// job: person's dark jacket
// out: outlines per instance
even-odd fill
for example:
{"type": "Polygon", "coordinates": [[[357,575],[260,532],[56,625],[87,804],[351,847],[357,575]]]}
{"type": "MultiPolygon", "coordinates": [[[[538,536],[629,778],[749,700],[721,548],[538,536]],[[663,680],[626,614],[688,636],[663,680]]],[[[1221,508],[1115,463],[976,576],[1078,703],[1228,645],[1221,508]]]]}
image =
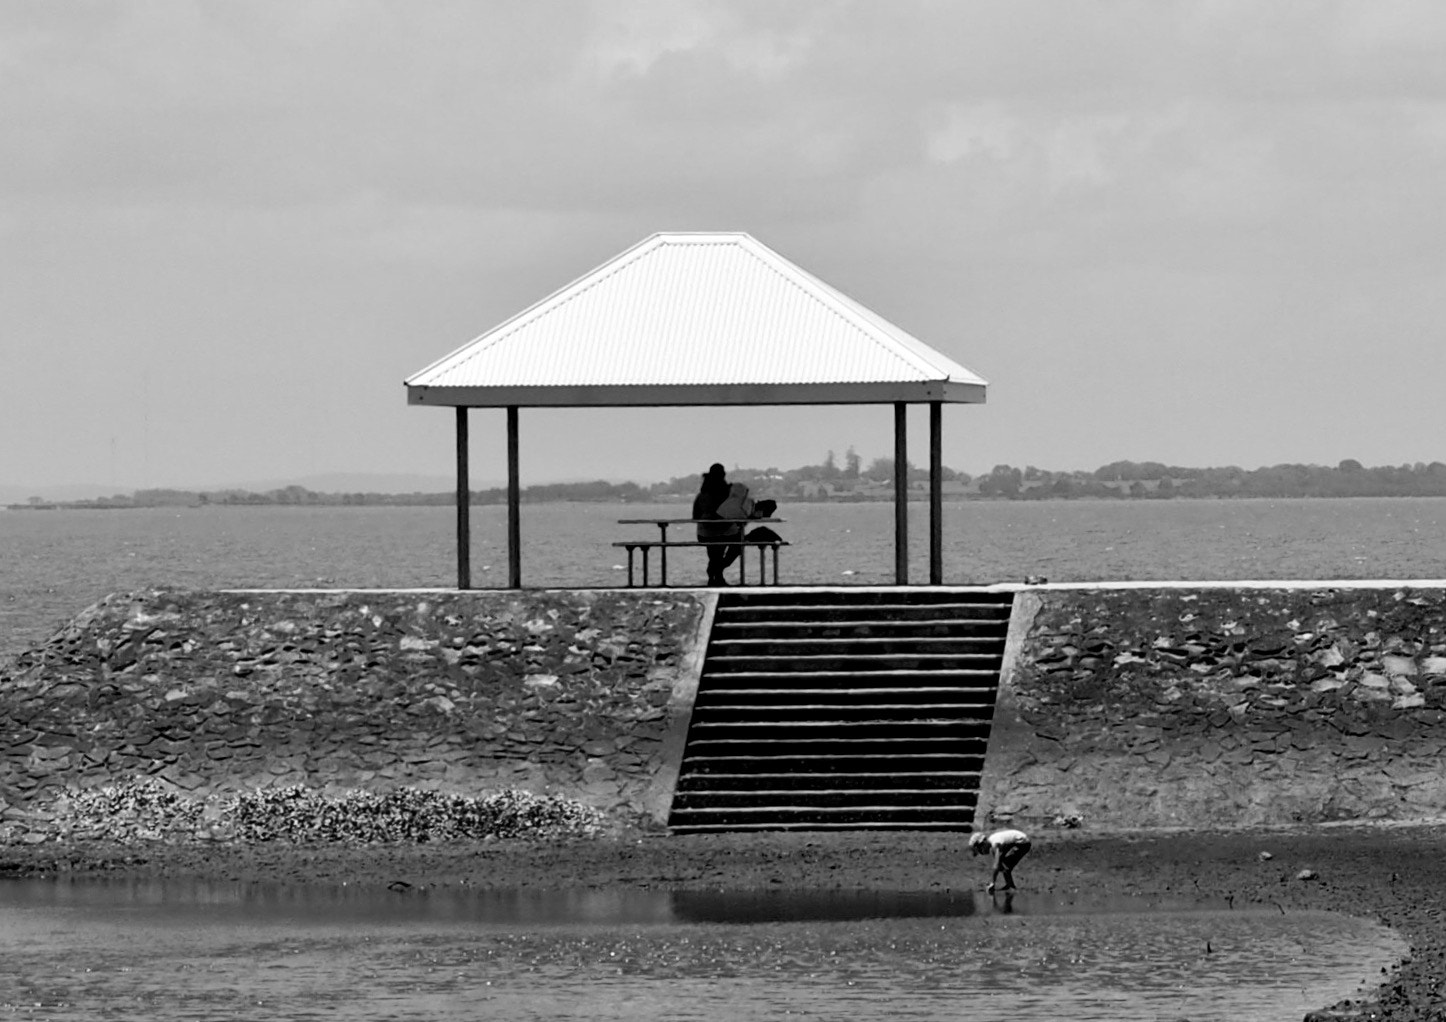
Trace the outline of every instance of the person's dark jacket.
{"type": "MultiPolygon", "coordinates": [[[[693,502],[691,517],[696,520],[718,519],[717,509],[729,495],[729,485],[725,478],[716,478],[705,475],[700,489],[693,502]]],[[[713,525],[704,523],[697,526],[697,539],[703,540],[726,538],[731,534],[732,525],[713,525]]]]}

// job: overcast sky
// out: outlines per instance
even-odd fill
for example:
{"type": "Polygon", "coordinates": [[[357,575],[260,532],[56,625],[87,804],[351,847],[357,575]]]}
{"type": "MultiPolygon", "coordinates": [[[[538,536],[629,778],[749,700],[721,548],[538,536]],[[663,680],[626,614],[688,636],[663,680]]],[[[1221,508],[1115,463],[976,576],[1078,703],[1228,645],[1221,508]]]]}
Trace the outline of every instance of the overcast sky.
{"type": "MultiPolygon", "coordinates": [[[[1446,3],[1236,3],[651,2],[0,2],[0,485],[200,486],[338,472],[451,474],[453,415],[406,405],[402,379],[657,230],[742,230],[991,381],[987,405],[946,406],[944,464],[975,473],[999,463],[1077,470],[1124,458],[1190,465],[1446,461],[1446,3]]],[[[651,481],[725,465],[794,467],[853,447],[867,460],[893,453],[889,407],[664,411],[522,411],[522,481],[607,477],[651,481]]],[[[473,412],[473,479],[505,476],[503,413],[473,412]]],[[[912,460],[928,461],[923,413],[910,419],[912,460]]]]}

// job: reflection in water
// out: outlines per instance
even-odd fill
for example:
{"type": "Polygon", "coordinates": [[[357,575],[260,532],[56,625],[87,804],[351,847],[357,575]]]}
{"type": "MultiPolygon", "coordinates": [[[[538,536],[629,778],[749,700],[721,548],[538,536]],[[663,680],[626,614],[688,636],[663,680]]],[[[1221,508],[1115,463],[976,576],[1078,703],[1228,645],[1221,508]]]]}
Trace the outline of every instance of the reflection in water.
{"type": "Polygon", "coordinates": [[[675,892],[669,894],[671,914],[678,922],[752,924],[765,922],[844,921],[878,918],[972,917],[977,911],[975,896],[967,892],[812,891],[721,891],[675,892]]]}
{"type": "Polygon", "coordinates": [[[314,925],[356,923],[465,922],[483,925],[542,926],[559,924],[714,923],[745,924],[890,918],[965,917],[994,914],[1051,915],[1227,909],[1227,902],[1132,897],[1090,898],[1002,892],[991,895],[967,891],[735,890],[671,891],[616,889],[567,889],[554,891],[486,890],[420,888],[400,883],[384,893],[367,888],[180,880],[61,880],[12,881],[0,888],[0,905],[82,910],[96,918],[118,912],[130,914],[148,907],[164,909],[169,925],[214,924],[220,920],[288,922],[302,920],[314,925]]]}
{"type": "Polygon", "coordinates": [[[383,893],[356,889],[169,882],[12,881],[0,883],[0,1014],[23,1010],[27,1018],[274,1019],[709,1019],[725,1012],[738,1022],[790,1014],[805,1018],[883,1018],[1144,1019],[1187,1016],[1196,1020],[1294,1017],[1346,995],[1404,952],[1404,944],[1381,926],[1327,913],[1233,912],[1221,906],[1182,912],[1181,905],[1121,898],[1105,903],[1018,894],[1012,897],[943,892],[649,891],[467,892],[409,889],[383,893]]]}

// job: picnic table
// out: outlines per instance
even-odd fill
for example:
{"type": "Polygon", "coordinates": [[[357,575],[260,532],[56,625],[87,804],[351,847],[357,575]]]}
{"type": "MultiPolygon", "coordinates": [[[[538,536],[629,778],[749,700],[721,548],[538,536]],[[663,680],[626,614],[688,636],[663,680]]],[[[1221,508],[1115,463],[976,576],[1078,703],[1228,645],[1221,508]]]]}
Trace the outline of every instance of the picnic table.
{"type": "Polygon", "coordinates": [[[746,584],[746,564],[748,547],[757,547],[759,554],[759,584],[767,584],[767,552],[772,551],[773,584],[778,585],[778,548],[789,543],[783,540],[749,541],[739,538],[669,540],[668,528],[674,525],[723,524],[734,523],[743,526],[784,522],[779,517],[731,519],[655,518],[618,520],[619,525],[653,525],[659,527],[658,539],[616,541],[612,546],[626,548],[628,555],[628,586],[634,587],[634,552],[640,550],[642,582],[643,587],[649,586],[649,554],[652,549],[659,549],[659,586],[667,586],[667,550],[679,547],[700,547],[742,545],[745,550],[738,560],[740,585],[746,584]]]}

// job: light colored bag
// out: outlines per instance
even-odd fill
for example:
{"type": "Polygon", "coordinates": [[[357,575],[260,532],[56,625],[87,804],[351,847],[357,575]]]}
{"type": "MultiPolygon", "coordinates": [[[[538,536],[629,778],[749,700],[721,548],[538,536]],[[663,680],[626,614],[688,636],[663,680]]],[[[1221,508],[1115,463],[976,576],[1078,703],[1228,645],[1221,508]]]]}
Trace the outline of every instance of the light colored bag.
{"type": "Polygon", "coordinates": [[[724,519],[748,519],[752,513],[754,502],[750,496],[748,487],[741,483],[731,483],[729,494],[717,509],[717,514],[724,519]]]}

